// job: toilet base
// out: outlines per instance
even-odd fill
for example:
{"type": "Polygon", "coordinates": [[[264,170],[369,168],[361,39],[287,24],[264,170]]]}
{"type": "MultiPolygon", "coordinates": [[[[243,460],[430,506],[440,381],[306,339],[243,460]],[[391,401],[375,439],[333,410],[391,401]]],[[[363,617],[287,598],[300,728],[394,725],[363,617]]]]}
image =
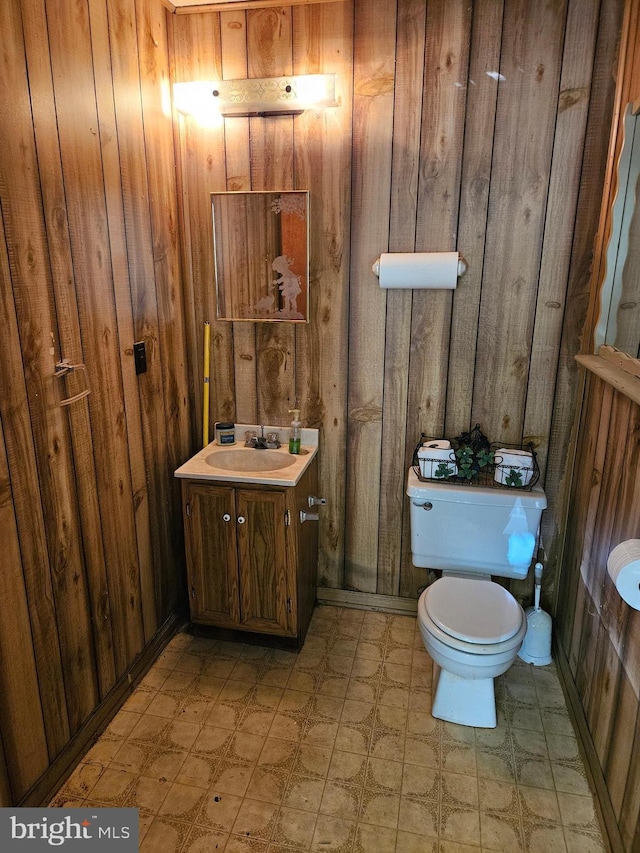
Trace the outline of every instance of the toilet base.
{"type": "Polygon", "coordinates": [[[494,678],[463,678],[442,669],[434,661],[433,678],[433,694],[432,717],[463,725],[484,728],[495,728],[497,724],[494,685],[494,678]]]}

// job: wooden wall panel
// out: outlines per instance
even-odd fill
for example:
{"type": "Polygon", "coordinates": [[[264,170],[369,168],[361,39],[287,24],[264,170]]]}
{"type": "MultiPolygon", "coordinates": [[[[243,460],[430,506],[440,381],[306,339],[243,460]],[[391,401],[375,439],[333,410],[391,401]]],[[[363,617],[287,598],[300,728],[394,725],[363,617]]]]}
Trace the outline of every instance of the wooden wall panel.
{"type": "Polygon", "coordinates": [[[2,592],[0,596],[2,709],[0,727],[3,758],[0,799],[16,803],[56,783],[92,721],[127,688],[127,675],[183,599],[181,522],[174,497],[173,470],[186,456],[189,435],[185,337],[176,222],[178,213],[172,120],[168,97],[168,51],[165,11],[148,0],[123,0],[115,5],[101,0],[11,0],[1,6],[2,56],[0,127],[7,142],[0,155],[0,320],[1,511],[3,516],[2,592]],[[83,387],[80,378],[54,378],[55,363],[62,359],[86,365],[90,395],[64,408],[60,401],[83,387]],[[138,337],[146,339],[149,368],[145,376],[135,376],[132,345],[138,337]],[[165,96],[165,122],[158,119],[165,96]]]}
{"type": "Polygon", "coordinates": [[[386,294],[372,277],[370,267],[380,253],[387,250],[389,236],[389,205],[392,153],[392,135],[383,131],[393,123],[397,7],[393,3],[378,7],[374,4],[355,4],[353,110],[352,210],[362,211],[360,216],[352,217],[349,286],[348,426],[346,468],[347,473],[345,518],[346,530],[343,586],[348,589],[375,592],[377,587],[377,563],[381,457],[386,294]],[[364,484],[376,483],[375,489],[364,484]]]}
{"type": "Polygon", "coordinates": [[[638,642],[640,615],[621,599],[607,571],[607,556],[619,542],[640,537],[640,407],[595,375],[589,375],[578,444],[574,483],[572,488],[568,526],[574,533],[567,538],[557,625],[558,639],[567,658],[604,784],[615,826],[609,830],[619,837],[619,849],[634,851],[640,831],[640,799],[637,768],[639,764],[640,657],[638,642]]]}
{"type": "MultiPolygon", "coordinates": [[[[295,357],[295,326],[287,323],[256,323],[256,386],[258,423],[286,423],[288,410],[293,408],[297,400],[295,357]]],[[[252,190],[285,189],[298,189],[293,171],[294,133],[294,119],[290,115],[266,118],[250,118],[249,123],[251,186],[252,190]]],[[[252,77],[281,76],[293,72],[292,39],[292,9],[283,7],[247,11],[247,76],[252,77]]],[[[243,393],[239,387],[237,393],[243,393]]]]}
{"type": "MultiPolygon", "coordinates": [[[[38,95],[33,107],[36,114],[35,137],[54,298],[57,306],[58,352],[73,363],[82,361],[82,340],[75,289],[64,197],[64,185],[58,148],[51,143],[57,132],[55,106],[44,2],[23,3],[22,13],[28,69],[32,88],[38,95]]],[[[78,492],[78,510],[87,577],[91,616],[94,627],[94,642],[99,695],[104,696],[116,680],[104,548],[101,532],[98,498],[95,487],[96,473],[88,406],[84,404],[68,409],[69,433],[72,446],[75,482],[78,492]]]]}
{"type": "Polygon", "coordinates": [[[26,389],[32,427],[50,566],[52,590],[57,622],[70,728],[73,733],[93,707],[97,698],[92,647],[80,638],[90,630],[86,575],[84,570],[74,477],[66,416],[57,403],[57,394],[66,392],[64,384],[53,380],[58,344],[57,321],[53,302],[47,243],[42,211],[37,162],[30,111],[28,84],[22,41],[20,8],[17,3],[5,4],[4,20],[13,50],[3,80],[7,97],[12,97],[16,110],[2,112],[2,135],[6,140],[2,208],[21,350],[30,354],[25,372],[26,389]]]}
{"type": "Polygon", "coordinates": [[[0,687],[3,699],[0,705],[0,729],[3,734],[0,746],[0,803],[10,805],[7,795],[11,789],[14,801],[24,795],[34,779],[46,770],[49,761],[45,724],[43,719],[35,657],[33,646],[25,636],[24,626],[29,622],[27,594],[21,568],[20,548],[4,440],[0,424],[0,524],[3,531],[3,560],[0,575],[0,601],[3,607],[3,617],[0,621],[0,687]]]}
{"type": "Polygon", "coordinates": [[[507,4],[505,8],[500,73],[505,82],[499,89],[494,140],[495,157],[492,172],[486,240],[496,250],[487,254],[483,270],[483,297],[480,308],[477,359],[482,369],[475,372],[473,418],[482,424],[490,436],[500,436],[503,441],[519,442],[523,436],[524,416],[544,223],[558,96],[566,9],[563,3],[546,6],[521,2],[507,4]]]}
{"type": "MultiPolygon", "coordinates": [[[[149,343],[158,352],[164,396],[164,423],[166,431],[166,454],[153,459],[153,481],[162,485],[167,504],[154,504],[159,517],[166,516],[168,503],[170,523],[166,525],[167,537],[163,542],[167,549],[161,556],[162,572],[148,572],[142,584],[156,588],[156,620],[160,620],[179,606],[183,599],[184,573],[184,550],[181,510],[180,484],[172,477],[173,471],[183,463],[185,448],[189,446],[190,403],[185,338],[185,328],[178,220],[178,198],[173,137],[173,118],[169,108],[170,98],[169,42],[166,15],[161,5],[154,0],[138,0],[135,6],[136,13],[141,96],[152,243],[152,254],[158,316],[158,339],[149,343]]],[[[151,631],[145,609],[145,639],[150,639],[151,631]]]]}
{"type": "MultiPolygon", "coordinates": [[[[408,467],[415,442],[402,438],[407,435],[408,399],[409,390],[406,382],[398,381],[398,377],[408,375],[411,352],[411,316],[413,297],[411,290],[390,290],[386,295],[384,378],[379,512],[377,594],[394,595],[399,589],[403,568],[411,564],[405,538],[407,521],[404,479],[398,476],[398,461],[403,457],[408,467]]],[[[394,133],[403,143],[393,145],[392,154],[389,221],[389,252],[411,252],[415,250],[423,91],[423,70],[425,42],[426,4],[420,1],[398,3],[397,40],[394,98],[394,133]]]]}
{"type": "MultiPolygon", "coordinates": [[[[454,251],[457,236],[468,73],[471,18],[471,5],[444,0],[427,4],[419,180],[417,190],[415,252],[454,251]]],[[[411,336],[409,361],[406,436],[407,449],[411,452],[422,431],[429,436],[444,435],[452,307],[455,293],[447,290],[433,291],[417,291],[413,295],[410,332],[411,336]]],[[[402,566],[399,594],[413,598],[425,581],[425,573],[408,559],[402,566]]]]}
{"type": "Polygon", "coordinates": [[[350,205],[351,125],[351,90],[343,81],[351,79],[352,56],[348,46],[343,44],[343,34],[353,29],[353,10],[349,3],[321,4],[294,10],[293,59],[295,73],[336,72],[342,110],[307,111],[295,121],[294,172],[297,185],[309,189],[311,222],[310,239],[310,323],[296,326],[296,387],[307,424],[321,429],[324,452],[319,459],[319,472],[323,485],[321,493],[328,501],[320,520],[321,537],[329,545],[320,552],[318,575],[322,584],[339,586],[342,580],[345,531],[345,468],[347,373],[344,368],[347,361],[348,282],[344,272],[349,262],[348,230],[350,205]]]}
{"type": "MultiPolygon", "coordinates": [[[[544,542],[550,557],[545,576],[545,605],[552,607],[564,505],[555,506],[566,488],[571,431],[581,390],[572,359],[585,316],[589,265],[599,209],[614,88],[611,72],[622,16],[622,0],[533,4],[518,0],[485,0],[471,4],[433,0],[347,0],[343,3],[174,17],[176,81],[303,71],[336,71],[340,107],[323,111],[322,127],[333,134],[317,136],[321,120],[311,111],[299,117],[225,119],[223,130],[198,128],[193,119],[180,119],[186,247],[193,266],[186,322],[200,333],[203,315],[214,316],[210,222],[207,195],[212,188],[278,189],[281,184],[311,190],[311,319],[307,328],[213,322],[211,422],[224,418],[271,420],[287,427],[291,396],[300,395],[303,422],[321,428],[320,492],[329,498],[320,535],[320,584],[381,594],[415,597],[428,573],[411,565],[405,489],[407,467],[421,432],[454,435],[478,422],[493,440],[518,442],[529,436],[538,446],[549,500],[544,542]],[[470,265],[455,292],[382,291],[370,267],[382,251],[459,250],[470,265]]],[[[191,348],[193,405],[200,407],[200,340],[191,348]]],[[[532,583],[514,585],[514,593],[528,604],[532,583]]]]}

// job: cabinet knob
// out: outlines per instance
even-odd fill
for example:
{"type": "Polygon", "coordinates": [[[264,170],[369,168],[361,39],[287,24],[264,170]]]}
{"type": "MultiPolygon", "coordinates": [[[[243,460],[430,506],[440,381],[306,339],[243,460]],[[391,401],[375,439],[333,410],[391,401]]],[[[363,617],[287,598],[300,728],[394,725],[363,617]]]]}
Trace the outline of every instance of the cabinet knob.
{"type": "Polygon", "coordinates": [[[239,516],[237,519],[238,524],[244,524],[246,519],[245,518],[244,516],[239,516]]]}
{"type": "Polygon", "coordinates": [[[222,517],[223,519],[223,521],[228,522],[231,520],[231,515],[228,513],[224,513],[222,517]]]}

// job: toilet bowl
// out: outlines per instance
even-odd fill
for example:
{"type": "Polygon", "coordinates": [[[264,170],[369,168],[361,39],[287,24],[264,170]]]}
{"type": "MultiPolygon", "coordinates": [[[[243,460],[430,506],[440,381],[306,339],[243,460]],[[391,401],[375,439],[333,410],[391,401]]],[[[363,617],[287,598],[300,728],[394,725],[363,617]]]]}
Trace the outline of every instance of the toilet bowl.
{"type": "Polygon", "coordinates": [[[496,726],[494,679],[509,669],[522,645],[528,627],[523,609],[505,588],[486,578],[444,576],[423,591],[418,603],[418,622],[424,645],[435,664],[432,713],[434,717],[465,725],[490,728],[496,726]]]}

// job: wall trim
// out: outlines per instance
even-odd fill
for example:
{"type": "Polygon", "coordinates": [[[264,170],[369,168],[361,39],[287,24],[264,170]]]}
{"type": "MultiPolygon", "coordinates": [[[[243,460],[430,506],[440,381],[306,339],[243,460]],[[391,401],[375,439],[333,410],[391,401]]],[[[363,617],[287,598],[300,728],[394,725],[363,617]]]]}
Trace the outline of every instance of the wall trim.
{"type": "Polygon", "coordinates": [[[609,853],[625,853],[625,848],[602,770],[584,712],[578,691],[575,685],[569,664],[564,652],[557,639],[554,643],[554,655],[560,680],[565,696],[570,717],[577,735],[577,739],[581,750],[587,774],[594,797],[605,843],[608,843],[609,853]]]}
{"type": "Polygon", "coordinates": [[[404,615],[415,615],[417,611],[417,599],[339,589],[322,587],[317,588],[317,600],[319,604],[323,604],[386,612],[404,615]]]}
{"type": "Polygon", "coordinates": [[[123,704],[156,660],[164,648],[180,627],[187,624],[186,616],[181,613],[175,613],[169,616],[132,665],[111,689],[63,750],[54,760],[50,766],[19,803],[19,807],[39,807],[46,806],[81,759],[92,743],[104,730],[121,708],[123,704]]]}

